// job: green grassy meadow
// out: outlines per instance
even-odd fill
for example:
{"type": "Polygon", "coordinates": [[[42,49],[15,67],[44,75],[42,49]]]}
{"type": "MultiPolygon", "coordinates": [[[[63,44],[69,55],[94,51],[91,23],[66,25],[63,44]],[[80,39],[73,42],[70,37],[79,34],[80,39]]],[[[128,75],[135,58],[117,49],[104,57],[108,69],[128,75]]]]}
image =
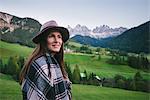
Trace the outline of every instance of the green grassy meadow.
{"type": "MultiPolygon", "coordinates": [[[[74,53],[70,54],[65,54],[65,61],[67,61],[69,63],[72,70],[72,72],[76,64],[79,66],[81,72],[84,72],[82,71],[86,70],[88,74],[92,72],[101,77],[113,77],[117,74],[123,75],[124,76],[128,78],[131,77],[133,77],[136,72],[139,71],[140,71],[142,76],[147,79],[149,79],[150,74],[142,71],[140,70],[134,69],[126,65],[114,65],[108,64],[106,61],[111,57],[102,55],[101,58],[101,60],[98,60],[98,56],[94,56],[90,54],[74,53]]],[[[149,100],[149,98],[150,94],[148,93],[132,91],[124,90],[123,89],[109,88],[96,86],[86,85],[73,84],[72,86],[73,100],[149,100]]],[[[22,100],[22,96],[21,91],[19,84],[12,79],[11,76],[0,74],[0,100],[22,100]]],[[[0,41],[0,56],[4,63],[7,63],[8,58],[11,56],[22,56],[26,58],[27,57],[32,53],[33,49],[25,46],[22,46],[18,44],[7,43],[2,41],[0,41]]],[[[79,45],[77,44],[76,44],[74,45],[79,45]]]]}
{"type": "MultiPolygon", "coordinates": [[[[120,89],[112,88],[100,87],[96,86],[86,85],[73,84],[72,86],[72,90],[73,100],[149,100],[149,98],[150,94],[148,93],[141,92],[131,91],[120,89]]],[[[20,85],[11,78],[11,76],[5,75],[0,73],[0,100],[22,100],[22,96],[21,89],[20,85]]]]}
{"type": "Polygon", "coordinates": [[[101,60],[96,59],[98,58],[94,58],[90,55],[78,54],[66,54],[65,56],[65,60],[69,63],[73,71],[75,65],[77,64],[79,67],[81,72],[84,72],[82,71],[86,70],[88,74],[93,72],[94,73],[97,75],[101,76],[102,77],[113,77],[117,74],[119,74],[125,76],[126,78],[130,78],[133,77],[136,72],[140,71],[143,77],[147,79],[149,79],[150,74],[137,69],[134,69],[126,65],[112,65],[105,62],[110,58],[107,56],[102,56],[101,60]]]}
{"type": "Polygon", "coordinates": [[[21,99],[22,97],[21,90],[19,84],[18,82],[17,84],[17,82],[13,80],[11,76],[5,75],[0,73],[0,100],[23,100],[21,99]]]}
{"type": "Polygon", "coordinates": [[[1,41],[0,42],[0,56],[4,61],[4,63],[7,61],[10,56],[20,56],[27,57],[33,50],[33,48],[30,48],[26,46],[22,46],[18,44],[9,43],[1,41]]]}
{"type": "MultiPolygon", "coordinates": [[[[140,70],[134,69],[126,65],[112,65],[105,62],[111,57],[109,56],[101,56],[101,60],[98,60],[98,56],[92,57],[94,55],[89,54],[75,53],[73,54],[65,54],[65,61],[67,61],[69,63],[72,70],[73,71],[75,65],[77,64],[79,67],[81,72],[84,72],[82,71],[86,70],[88,74],[93,72],[94,73],[99,76],[104,77],[113,77],[117,74],[123,75],[124,76],[128,78],[131,77],[133,77],[136,72],[140,71],[143,77],[147,79],[150,79],[150,74],[142,71],[140,70]]],[[[27,57],[32,53],[33,49],[34,48],[25,47],[27,46],[22,46],[18,44],[7,43],[2,41],[0,41],[0,56],[5,64],[10,56],[14,56],[18,55],[20,56],[27,57]]]]}

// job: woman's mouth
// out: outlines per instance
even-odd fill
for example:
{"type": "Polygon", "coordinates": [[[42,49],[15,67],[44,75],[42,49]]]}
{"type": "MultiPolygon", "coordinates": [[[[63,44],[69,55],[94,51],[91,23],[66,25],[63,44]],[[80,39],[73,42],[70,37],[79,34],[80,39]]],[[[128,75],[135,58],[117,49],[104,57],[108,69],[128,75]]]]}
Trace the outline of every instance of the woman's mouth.
{"type": "Polygon", "coordinates": [[[55,48],[61,47],[60,46],[60,45],[51,45],[55,48]]]}

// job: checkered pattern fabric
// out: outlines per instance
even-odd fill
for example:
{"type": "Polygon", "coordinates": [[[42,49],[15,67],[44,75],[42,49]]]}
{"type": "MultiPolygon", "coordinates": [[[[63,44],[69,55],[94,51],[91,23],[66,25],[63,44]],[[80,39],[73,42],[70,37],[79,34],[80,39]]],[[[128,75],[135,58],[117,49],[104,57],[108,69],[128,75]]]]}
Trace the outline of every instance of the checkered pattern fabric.
{"type": "Polygon", "coordinates": [[[53,58],[50,54],[46,53],[46,55],[44,55],[38,58],[31,63],[30,68],[28,72],[25,77],[24,82],[23,80],[22,86],[23,100],[71,100],[71,86],[70,88],[71,82],[70,83],[69,79],[64,79],[59,65],[54,57],[53,58]]]}

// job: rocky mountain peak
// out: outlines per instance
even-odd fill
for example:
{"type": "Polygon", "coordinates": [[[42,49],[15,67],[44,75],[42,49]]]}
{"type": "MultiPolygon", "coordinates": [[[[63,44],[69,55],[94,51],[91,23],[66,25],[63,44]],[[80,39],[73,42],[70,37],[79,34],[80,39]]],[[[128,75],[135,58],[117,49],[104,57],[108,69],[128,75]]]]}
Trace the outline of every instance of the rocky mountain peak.
{"type": "Polygon", "coordinates": [[[37,21],[31,18],[26,17],[24,18],[20,18],[6,13],[0,12],[0,30],[2,34],[4,34],[8,32],[12,32],[16,29],[21,28],[22,29],[31,31],[38,30],[39,26],[40,28],[40,23],[37,21]]]}
{"type": "Polygon", "coordinates": [[[87,27],[84,25],[83,26],[79,24],[78,24],[73,28],[72,29],[69,25],[68,28],[68,29],[71,35],[71,37],[76,36],[74,35],[89,36],[95,38],[105,38],[117,36],[121,34],[128,29],[123,27],[115,28],[111,28],[107,25],[102,25],[98,27],[98,26],[93,29],[92,30],[87,27]]]}
{"type": "Polygon", "coordinates": [[[10,15],[5,13],[0,12],[0,19],[4,20],[6,23],[10,23],[12,18],[14,17],[10,15]]]}

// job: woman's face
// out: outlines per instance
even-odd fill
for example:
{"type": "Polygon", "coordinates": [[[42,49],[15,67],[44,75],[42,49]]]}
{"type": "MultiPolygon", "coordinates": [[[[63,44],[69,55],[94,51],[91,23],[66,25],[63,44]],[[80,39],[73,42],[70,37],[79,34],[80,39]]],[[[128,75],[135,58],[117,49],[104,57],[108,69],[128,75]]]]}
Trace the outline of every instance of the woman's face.
{"type": "Polygon", "coordinates": [[[49,34],[47,38],[47,46],[50,51],[55,54],[55,53],[59,52],[63,42],[62,39],[62,37],[60,33],[58,32],[53,32],[49,34]]]}

